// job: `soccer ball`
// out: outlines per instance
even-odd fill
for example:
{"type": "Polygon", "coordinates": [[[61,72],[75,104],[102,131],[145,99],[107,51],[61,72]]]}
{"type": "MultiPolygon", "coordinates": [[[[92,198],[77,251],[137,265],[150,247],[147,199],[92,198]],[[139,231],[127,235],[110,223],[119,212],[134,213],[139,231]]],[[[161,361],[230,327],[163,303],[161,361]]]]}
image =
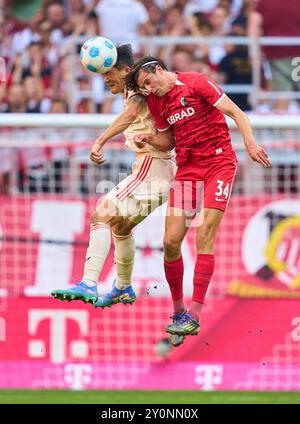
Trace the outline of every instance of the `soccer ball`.
{"type": "Polygon", "coordinates": [[[117,50],[115,45],[108,39],[104,37],[96,36],[89,39],[82,45],[80,53],[80,58],[81,62],[86,69],[94,73],[98,73],[103,74],[109,71],[115,64],[117,60],[117,50]]]}

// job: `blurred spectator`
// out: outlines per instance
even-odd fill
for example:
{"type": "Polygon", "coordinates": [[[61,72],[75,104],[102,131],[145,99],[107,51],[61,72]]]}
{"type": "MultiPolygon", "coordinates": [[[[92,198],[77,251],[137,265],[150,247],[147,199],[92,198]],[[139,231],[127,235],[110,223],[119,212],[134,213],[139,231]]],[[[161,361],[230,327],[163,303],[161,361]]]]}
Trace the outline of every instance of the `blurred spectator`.
{"type": "Polygon", "coordinates": [[[0,164],[0,194],[9,194],[10,188],[11,171],[13,170],[14,164],[14,160],[13,149],[12,149],[8,147],[1,147],[0,150],[1,163],[0,164]]]}
{"type": "MultiPolygon", "coordinates": [[[[198,70],[205,73],[215,73],[214,77],[218,82],[243,83],[251,77],[241,61],[247,62],[246,51],[241,48],[225,47],[222,43],[189,45],[173,44],[169,46],[137,45],[134,39],[140,35],[162,35],[179,37],[191,34],[199,37],[224,36],[229,34],[244,35],[250,10],[258,0],[91,0],[41,0],[41,6],[27,22],[20,22],[8,14],[9,8],[5,8],[5,15],[0,15],[0,32],[1,54],[6,60],[7,85],[23,84],[28,76],[43,79],[44,98],[61,96],[66,100],[70,111],[117,111],[120,106],[118,101],[109,99],[109,93],[104,92],[101,77],[94,77],[83,69],[78,57],[82,41],[95,35],[100,34],[120,43],[133,40],[135,54],[154,53],[163,59],[175,70],[198,70]],[[222,74],[218,75],[218,69],[222,74]]],[[[292,0],[287,0],[287,5],[282,13],[279,0],[261,0],[254,13],[259,17],[259,28],[264,29],[266,35],[275,34],[275,29],[285,35],[299,35],[298,23],[299,13],[292,0]]],[[[290,90],[299,88],[299,84],[290,77],[292,67],[290,63],[291,57],[298,55],[299,50],[296,46],[286,57],[287,48],[266,48],[266,53],[270,52],[271,67],[264,65],[265,75],[269,74],[271,79],[271,68],[274,76],[274,89],[290,90]]],[[[0,99],[5,98],[6,104],[8,95],[6,88],[0,86],[0,99]]],[[[287,104],[287,100],[276,102],[276,110],[282,110],[287,104]]],[[[240,99],[243,108],[249,107],[245,100],[240,99]]]]}
{"type": "MultiPolygon", "coordinates": [[[[222,6],[218,6],[212,13],[210,17],[210,21],[212,25],[212,30],[210,35],[220,37],[224,36],[228,33],[229,27],[229,13],[228,9],[222,6]]],[[[221,60],[225,56],[225,52],[224,45],[221,43],[216,42],[209,45],[209,60],[212,65],[217,66],[221,60]]]]}
{"type": "Polygon", "coordinates": [[[68,15],[72,18],[76,17],[77,16],[81,16],[85,14],[85,4],[83,0],[68,0],[67,3],[68,15]]]}
{"type": "Polygon", "coordinates": [[[219,81],[220,77],[220,75],[210,67],[210,66],[205,60],[201,59],[197,59],[193,61],[193,71],[195,72],[199,72],[209,76],[218,83],[221,83],[221,81],[219,81]]]}
{"type": "Polygon", "coordinates": [[[158,5],[151,1],[148,5],[147,3],[147,9],[149,17],[149,21],[147,27],[148,35],[150,35],[154,36],[160,34],[164,26],[164,14],[162,10],[160,9],[158,5]]]}
{"type": "Polygon", "coordinates": [[[123,44],[128,42],[132,44],[133,50],[136,54],[138,52],[140,47],[134,40],[140,33],[147,33],[146,27],[149,19],[147,10],[143,4],[136,0],[101,0],[96,6],[95,11],[98,16],[99,22],[99,28],[100,34],[112,40],[113,42],[123,44]]]}
{"type": "Polygon", "coordinates": [[[79,91],[82,92],[81,98],[77,105],[77,109],[76,112],[81,113],[95,113],[95,106],[90,94],[88,94],[92,92],[92,83],[90,78],[84,75],[85,76],[81,76],[77,79],[79,91]]]}
{"type": "Polygon", "coordinates": [[[184,9],[184,17],[188,17],[196,13],[203,13],[207,14],[213,11],[217,6],[219,2],[219,0],[190,0],[186,2],[184,9]]]}
{"type": "MultiPolygon", "coordinates": [[[[235,19],[240,13],[244,3],[245,3],[245,0],[223,0],[219,0],[218,6],[223,7],[229,11],[227,12],[231,15],[232,19],[235,19]]],[[[254,0],[250,0],[251,2],[254,0]]]]}
{"type": "Polygon", "coordinates": [[[10,113],[25,113],[26,111],[26,101],[23,87],[19,84],[14,84],[9,87],[7,94],[7,102],[3,107],[3,112],[10,113]]]}
{"type": "Polygon", "coordinates": [[[163,28],[161,32],[161,35],[168,36],[181,36],[186,35],[187,32],[182,17],[180,8],[176,6],[172,6],[168,8],[167,8],[165,12],[164,24],[163,28]]]}
{"type": "MultiPolygon", "coordinates": [[[[70,52],[62,57],[61,56],[58,66],[53,85],[53,97],[63,97],[67,102],[71,112],[75,112],[75,106],[76,98],[78,94],[75,89],[75,82],[74,80],[76,76],[76,66],[74,66],[74,58],[70,52]]],[[[75,65],[79,66],[78,61],[75,65]]]]}
{"type": "MultiPolygon", "coordinates": [[[[191,16],[189,21],[191,33],[193,36],[202,37],[206,37],[211,35],[212,31],[212,25],[208,17],[204,13],[198,12],[191,16]]],[[[201,44],[198,44],[195,53],[195,55],[199,58],[208,60],[209,54],[209,45],[205,43],[201,44]]]]}
{"type": "MultiPolygon", "coordinates": [[[[226,84],[238,85],[241,84],[252,84],[252,73],[251,66],[248,55],[248,50],[247,46],[227,45],[225,47],[227,53],[220,63],[218,69],[221,74],[222,82],[226,84]]],[[[252,109],[248,100],[248,94],[242,94],[228,93],[229,97],[243,110],[246,111],[252,109]]],[[[233,36],[237,34],[233,33],[229,35],[233,36]]]]}
{"type": "MultiPolygon", "coordinates": [[[[262,36],[300,36],[300,11],[299,4],[293,0],[285,0],[283,4],[281,0],[260,0],[253,11],[250,14],[248,31],[249,35],[255,38],[262,36]]],[[[299,46],[267,46],[263,49],[266,56],[269,61],[272,73],[272,82],[274,91],[291,91],[295,90],[300,91],[300,81],[296,81],[292,78],[294,67],[292,63],[293,58],[299,56],[299,46]]],[[[286,97],[277,99],[274,105],[274,109],[278,111],[283,111],[287,110],[290,99],[286,97]]],[[[253,54],[251,60],[256,60],[253,54]]]]}
{"type": "Polygon", "coordinates": [[[49,112],[50,113],[67,113],[69,112],[69,108],[68,104],[65,100],[65,99],[57,97],[52,100],[51,105],[49,112]]]}
{"type": "Polygon", "coordinates": [[[190,51],[182,48],[175,50],[172,56],[171,66],[171,70],[173,71],[182,72],[192,72],[193,70],[193,61],[194,57],[190,51]]]}
{"type": "MultiPolygon", "coordinates": [[[[69,156],[68,149],[65,147],[52,148],[51,153],[53,164],[53,172],[54,174],[52,179],[54,183],[54,187],[53,188],[56,193],[62,193],[64,190],[64,178],[66,173],[68,173],[68,162],[69,156]]],[[[67,102],[62,98],[58,97],[53,99],[50,108],[49,113],[69,113],[69,108],[67,102]]],[[[55,136],[57,136],[57,132],[59,135],[59,130],[57,130],[55,136]]]]}
{"type": "Polygon", "coordinates": [[[25,49],[33,42],[38,41],[38,34],[37,32],[38,26],[43,19],[43,14],[41,9],[38,9],[32,17],[27,23],[26,27],[21,31],[16,32],[13,37],[12,44],[12,48],[16,53],[20,53],[25,49]]]}
{"type": "Polygon", "coordinates": [[[41,78],[34,76],[28,76],[24,81],[23,85],[24,87],[24,91],[27,104],[27,113],[44,113],[48,112],[51,104],[50,100],[44,96],[44,91],[43,84],[41,78]]]}
{"type": "MultiPolygon", "coordinates": [[[[165,36],[181,37],[182,36],[187,35],[187,31],[185,27],[184,22],[181,15],[181,9],[176,6],[171,6],[165,10],[164,25],[161,31],[160,35],[165,36]]],[[[173,53],[177,46],[172,43],[164,47],[159,50],[159,55],[166,63],[170,63],[172,61],[173,53]]]]}
{"type": "MultiPolygon", "coordinates": [[[[14,167],[15,163],[14,158],[14,150],[9,147],[0,147],[0,155],[1,159],[0,164],[0,194],[9,194],[10,186],[11,172],[14,167]]],[[[6,103],[1,103],[1,112],[12,113],[22,113],[26,111],[26,107],[24,93],[22,86],[17,84],[14,84],[8,89],[6,103]]],[[[1,81],[0,83],[1,91],[3,92],[2,96],[5,97],[5,92],[6,94],[4,83],[1,88],[1,81]]]]}
{"type": "Polygon", "coordinates": [[[46,7],[46,20],[48,20],[52,26],[52,31],[50,36],[51,42],[51,43],[56,44],[60,44],[63,38],[63,34],[62,27],[65,22],[66,17],[65,16],[64,6],[60,2],[54,1],[49,3],[48,3],[46,7]]]}
{"type": "Polygon", "coordinates": [[[52,70],[56,60],[56,54],[54,50],[51,53],[51,46],[45,45],[44,48],[42,42],[34,42],[22,53],[16,57],[13,70],[13,81],[16,83],[21,83],[26,77],[31,76],[37,77],[42,79],[45,89],[50,89],[51,84],[51,80],[52,70]]]}

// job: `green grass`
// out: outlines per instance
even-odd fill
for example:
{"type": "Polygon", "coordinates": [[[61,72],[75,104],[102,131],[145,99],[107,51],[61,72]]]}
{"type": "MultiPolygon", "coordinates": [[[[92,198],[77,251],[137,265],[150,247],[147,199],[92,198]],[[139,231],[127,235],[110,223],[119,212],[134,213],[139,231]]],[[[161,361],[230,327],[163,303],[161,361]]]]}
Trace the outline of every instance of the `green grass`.
{"type": "Polygon", "coordinates": [[[258,404],[300,404],[300,392],[236,392],[232,391],[224,392],[177,391],[75,391],[53,390],[2,390],[0,393],[0,404],[47,404],[51,403],[58,404],[157,404],[258,404]]]}

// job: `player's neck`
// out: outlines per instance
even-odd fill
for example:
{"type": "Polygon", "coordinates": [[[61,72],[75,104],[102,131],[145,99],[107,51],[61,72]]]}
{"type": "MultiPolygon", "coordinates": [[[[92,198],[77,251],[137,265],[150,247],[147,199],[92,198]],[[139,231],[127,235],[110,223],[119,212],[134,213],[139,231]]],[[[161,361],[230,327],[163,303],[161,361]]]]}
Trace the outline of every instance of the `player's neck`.
{"type": "Polygon", "coordinates": [[[166,75],[166,89],[168,93],[172,88],[173,88],[175,84],[177,79],[177,75],[175,73],[171,72],[167,72],[166,75]]]}

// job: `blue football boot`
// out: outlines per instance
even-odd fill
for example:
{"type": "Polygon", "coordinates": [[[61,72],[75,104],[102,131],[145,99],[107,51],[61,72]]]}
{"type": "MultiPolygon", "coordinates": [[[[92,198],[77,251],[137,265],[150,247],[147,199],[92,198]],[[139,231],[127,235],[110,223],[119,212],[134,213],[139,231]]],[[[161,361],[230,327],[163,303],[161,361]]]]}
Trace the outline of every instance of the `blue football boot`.
{"type": "Polygon", "coordinates": [[[97,291],[97,284],[93,287],[89,287],[83,282],[78,282],[75,286],[68,289],[62,290],[57,289],[51,292],[51,296],[55,298],[63,301],[65,300],[69,301],[76,300],[80,300],[86,303],[93,303],[97,300],[98,296],[97,291]]]}
{"type": "Polygon", "coordinates": [[[108,293],[102,297],[98,297],[98,298],[94,303],[95,308],[99,307],[103,308],[108,307],[110,307],[115,304],[120,303],[127,304],[131,304],[136,300],[136,296],[134,291],[131,285],[124,289],[119,289],[115,286],[116,282],[117,281],[114,281],[111,292],[108,293]]]}

